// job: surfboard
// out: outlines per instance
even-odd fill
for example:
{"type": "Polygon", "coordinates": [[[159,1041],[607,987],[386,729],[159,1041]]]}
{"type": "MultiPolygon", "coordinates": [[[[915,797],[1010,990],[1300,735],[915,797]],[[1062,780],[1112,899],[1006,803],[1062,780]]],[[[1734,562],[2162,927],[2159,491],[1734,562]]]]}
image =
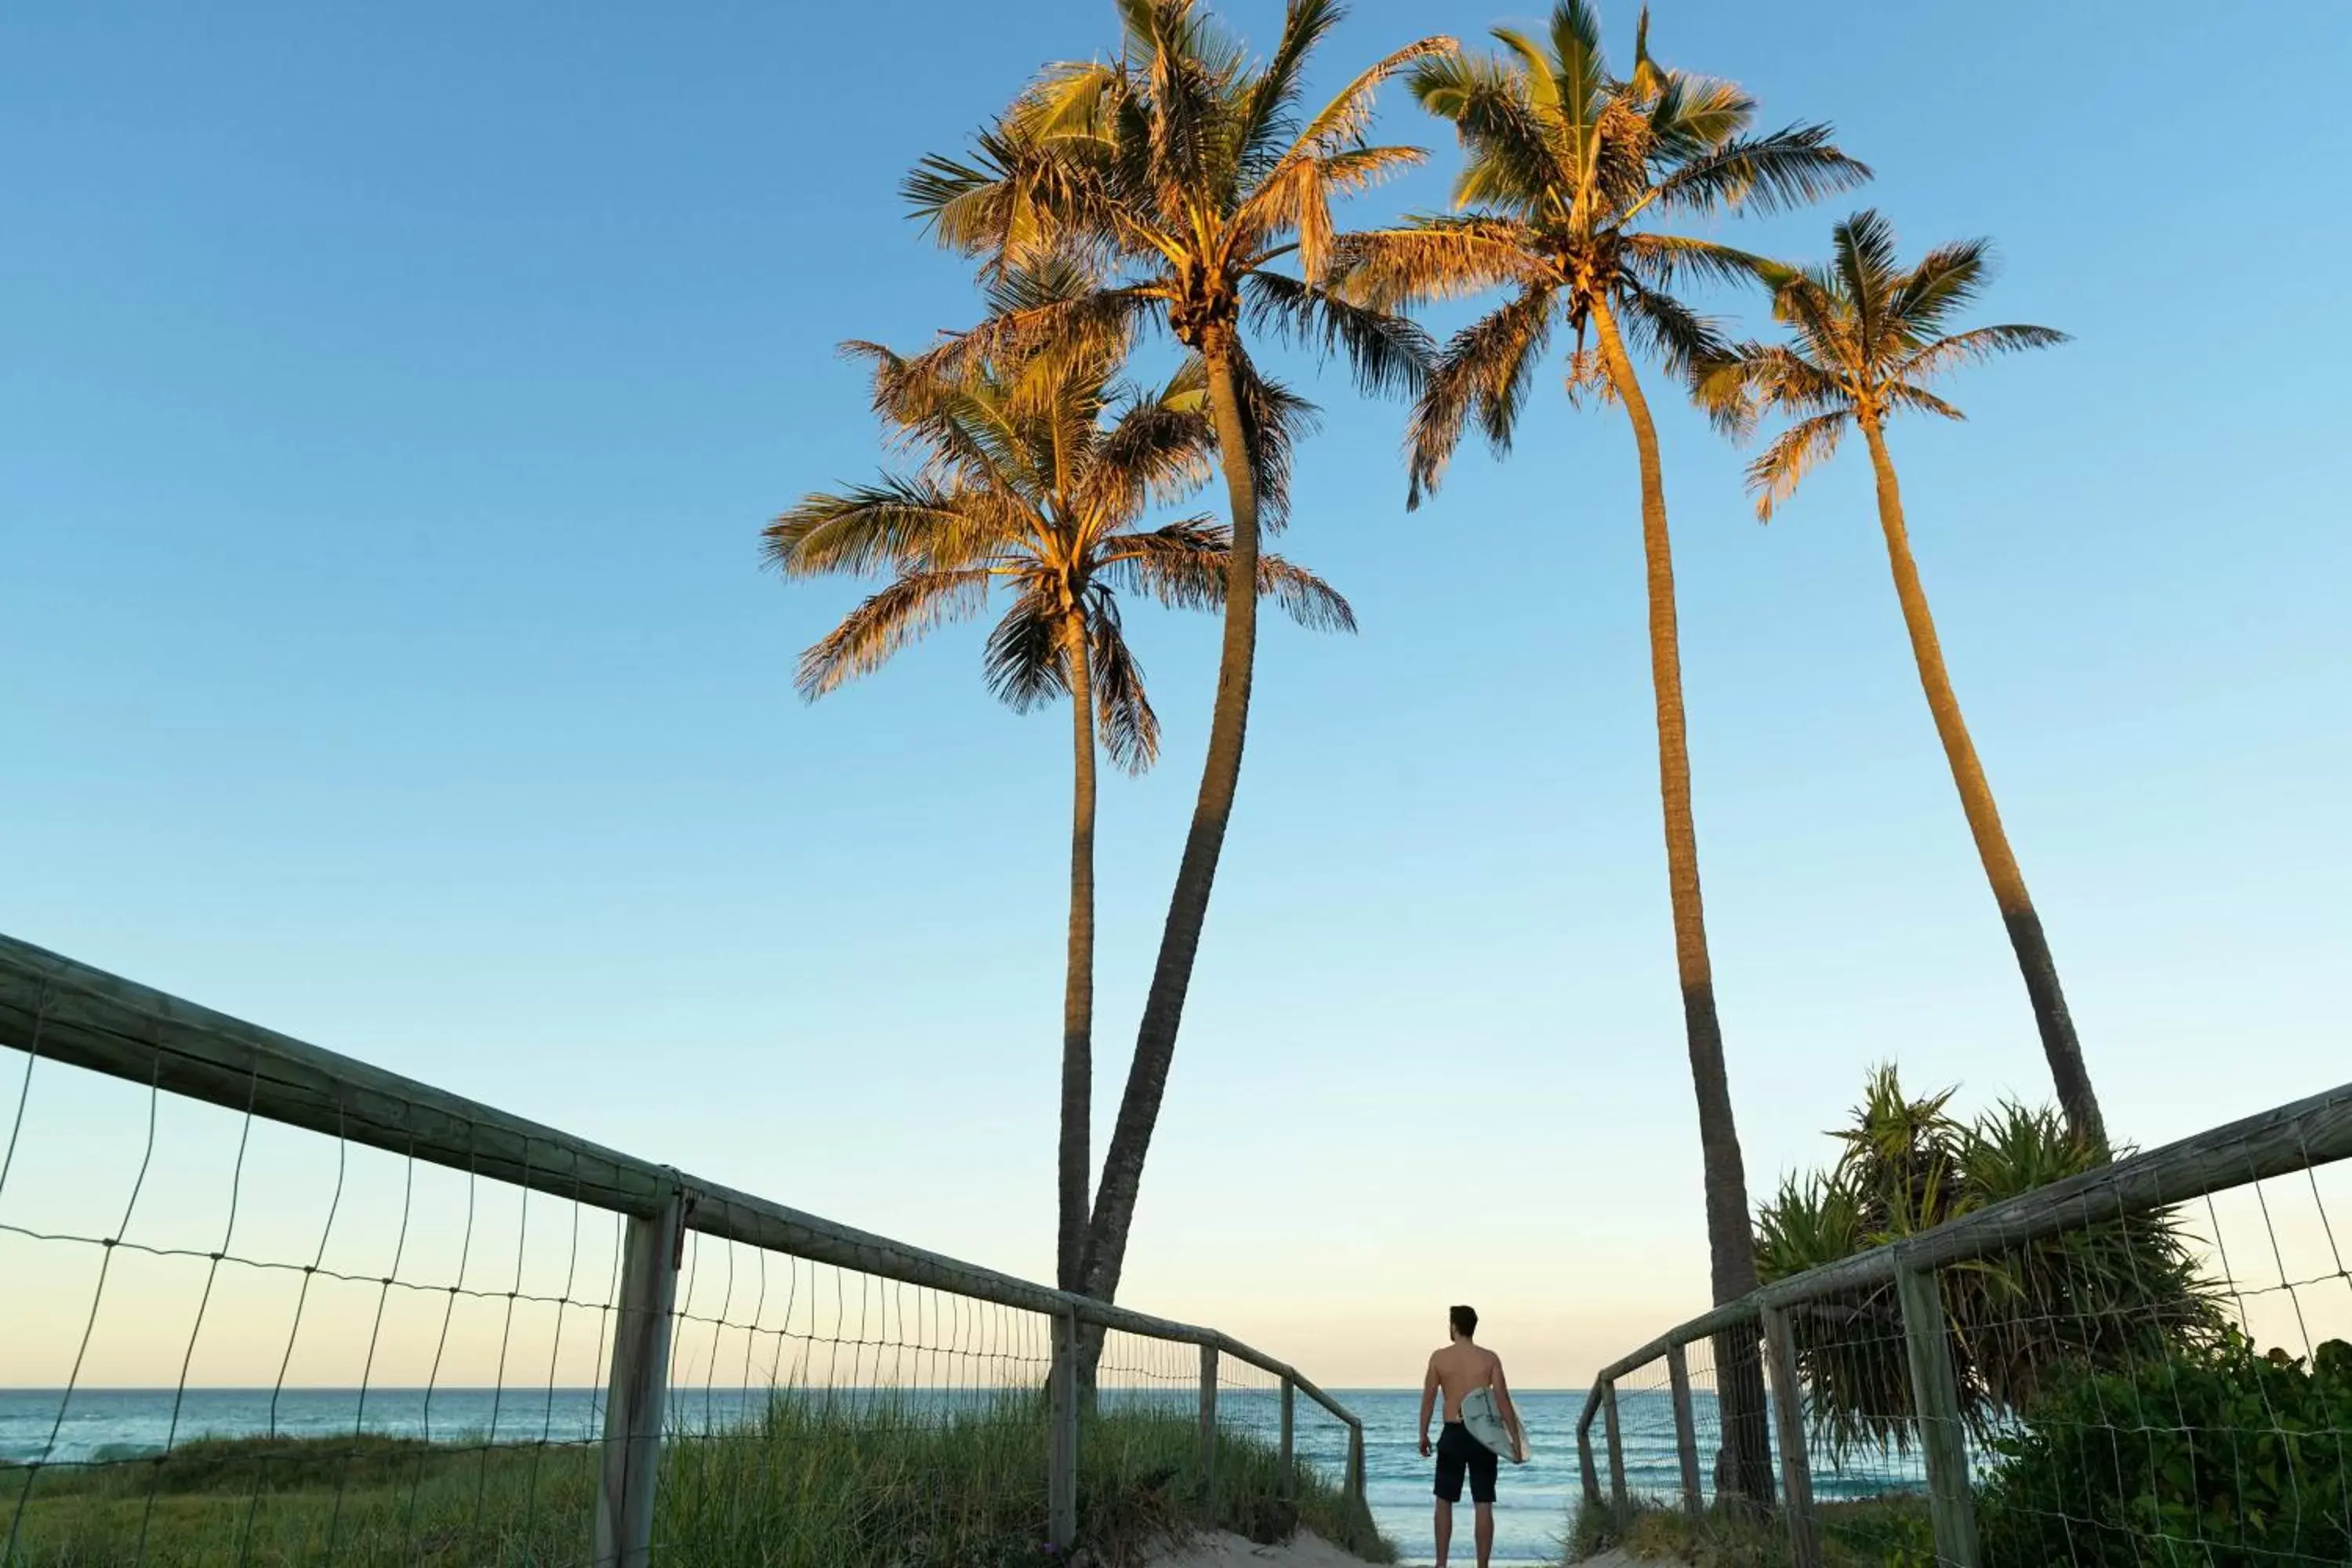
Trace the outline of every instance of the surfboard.
{"type": "Polygon", "coordinates": [[[1470,1436],[1498,1456],[1519,1464],[1527,1462],[1528,1456],[1524,1446],[1514,1442],[1508,1424],[1505,1422],[1496,1405],[1492,1385],[1486,1385],[1472,1391],[1462,1399],[1461,1410],[1463,1422],[1470,1436]]]}

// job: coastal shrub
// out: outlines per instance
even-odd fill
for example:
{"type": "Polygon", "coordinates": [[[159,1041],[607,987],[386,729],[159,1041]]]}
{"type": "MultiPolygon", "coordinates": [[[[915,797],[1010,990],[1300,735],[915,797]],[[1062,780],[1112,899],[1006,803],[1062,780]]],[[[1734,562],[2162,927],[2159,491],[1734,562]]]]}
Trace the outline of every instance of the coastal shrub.
{"type": "MultiPolygon", "coordinates": [[[[2218,1342],[2224,1321],[2179,1222],[2167,1212],[2107,1216],[1940,1274],[1963,1411],[1979,1440],[1989,1439],[2009,1415],[2082,1369],[2117,1370],[2218,1342]]],[[[1787,1178],[1759,1213],[1759,1273],[1767,1284],[1897,1240],[2094,1168],[2098,1153],[2069,1133],[2058,1111],[2006,1102],[1966,1123],[1947,1113],[1953,1089],[1913,1100],[1891,1066],[1874,1070],[1848,1125],[1832,1133],[1843,1149],[1828,1170],[1787,1178]]],[[[1790,1313],[1798,1365],[1816,1439],[1841,1455],[1859,1448],[1907,1449],[1916,1430],[1900,1304],[1891,1282],[1802,1305],[1790,1313]]]]}
{"type": "Polygon", "coordinates": [[[2278,1351],[2259,1356],[2244,1338],[2232,1332],[2210,1349],[2175,1354],[2140,1369],[2082,1376],[2038,1403],[2020,1429],[1994,1440],[1997,1460],[1979,1492],[1979,1524],[1988,1568],[2041,1568],[2054,1562],[2084,1568],[2263,1568],[2352,1563],[2352,1345],[2331,1340],[2306,1363],[2278,1351]]]}

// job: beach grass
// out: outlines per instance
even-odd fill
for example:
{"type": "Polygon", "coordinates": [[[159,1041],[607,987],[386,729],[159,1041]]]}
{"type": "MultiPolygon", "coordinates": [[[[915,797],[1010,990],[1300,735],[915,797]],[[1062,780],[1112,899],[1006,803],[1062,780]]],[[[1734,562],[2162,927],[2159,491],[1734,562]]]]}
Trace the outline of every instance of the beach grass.
{"type": "MultiPolygon", "coordinates": [[[[1715,1506],[1695,1521],[1679,1509],[1635,1500],[1622,1520],[1608,1507],[1577,1507],[1567,1541],[1567,1562],[1573,1564],[1615,1547],[1635,1560],[1697,1568],[1787,1568],[1793,1561],[1785,1523],[1777,1514],[1760,1518],[1747,1510],[1715,1506]]],[[[1935,1558],[1927,1500],[1918,1495],[1897,1495],[1864,1500],[1817,1503],[1815,1514],[1824,1568],[1933,1568],[1935,1558]]]]}
{"type": "MultiPolygon", "coordinates": [[[[385,1436],[326,1438],[197,1438],[163,1456],[84,1466],[0,1467],[0,1541],[15,1521],[5,1568],[91,1568],[135,1562],[164,1568],[311,1563],[456,1568],[557,1568],[588,1562],[597,1456],[593,1447],[437,1444],[385,1436]]],[[[1011,1395],[972,1413],[918,1418],[886,1403],[777,1398],[753,1425],[677,1436],[664,1447],[656,1512],[655,1561],[700,1568],[1007,1568],[1059,1562],[1045,1544],[1045,1422],[1035,1396],[1011,1395]]],[[[1102,1568],[1136,1563],[1152,1542],[1213,1527],[1270,1542],[1303,1526],[1374,1563],[1393,1563],[1394,1550],[1327,1479],[1301,1468],[1285,1501],[1277,1454],[1254,1436],[1221,1433],[1213,1500],[1201,1498],[1197,1426],[1181,1412],[1112,1409],[1088,1419],[1080,1448],[1081,1544],[1102,1568]]]]}

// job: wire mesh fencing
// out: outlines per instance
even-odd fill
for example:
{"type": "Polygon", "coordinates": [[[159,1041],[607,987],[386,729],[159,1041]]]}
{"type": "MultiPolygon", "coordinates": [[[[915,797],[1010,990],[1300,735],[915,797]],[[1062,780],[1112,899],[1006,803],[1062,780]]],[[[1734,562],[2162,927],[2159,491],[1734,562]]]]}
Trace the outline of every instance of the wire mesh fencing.
{"type": "Polygon", "coordinates": [[[1928,1562],[1978,1568],[2273,1567],[2352,1562],[2352,1294],[2344,1246],[2352,1193],[2352,1085],[2172,1145],[2107,1164],[1790,1278],[1674,1331],[1602,1372],[1579,1429],[1586,1502],[1621,1536],[1644,1513],[1671,1513],[1692,1534],[1801,1565],[1928,1562]],[[1698,1366],[1711,1347],[1761,1337],[1771,1376],[1770,1489],[1725,1485],[1736,1468],[1707,1454],[1733,1450],[1698,1366]],[[1677,1400],[1672,1363],[1689,1363],[1687,1399],[1677,1400]]]}
{"type": "Polygon", "coordinates": [[[580,1202],[205,1103],[26,1055],[9,1093],[0,1163],[0,1497],[6,1562],[408,1562],[421,1541],[511,1540],[540,1563],[588,1562],[593,1506],[586,1451],[598,1436],[619,1217],[580,1202]]]}
{"type": "Polygon", "coordinates": [[[1211,1330],[1145,1317],[866,1234],[527,1122],[0,938],[0,1042],[21,1052],[0,1093],[0,1564],[957,1564],[1071,1547],[1087,1529],[1133,1524],[1139,1500],[1195,1501],[1160,1474],[1195,1461],[1204,1400],[1224,1489],[1196,1502],[1245,1507],[1252,1476],[1273,1496],[1281,1467],[1260,1416],[1293,1394],[1352,1431],[1353,1416],[1285,1365],[1211,1330]]]}

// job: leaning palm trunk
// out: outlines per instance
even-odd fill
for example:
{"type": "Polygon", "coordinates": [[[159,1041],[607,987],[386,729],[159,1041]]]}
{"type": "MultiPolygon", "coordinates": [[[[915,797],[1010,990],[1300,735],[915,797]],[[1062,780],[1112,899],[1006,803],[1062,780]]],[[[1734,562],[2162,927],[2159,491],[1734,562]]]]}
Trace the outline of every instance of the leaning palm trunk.
{"type": "Polygon", "coordinates": [[[1073,607],[1065,619],[1069,690],[1074,712],[1074,789],[1058,1164],[1057,1282],[1063,1289],[1082,1289],[1091,1151],[1091,1032],[1094,956],[1094,845],[1097,790],[1095,722],[1087,626],[1082,609],[1073,607]]]}
{"type": "MultiPolygon", "coordinates": [[[[1711,978],[1696,841],[1670,542],[1656,437],[1649,409],[1608,304],[1596,301],[1592,314],[1608,377],[1633,427],[1639,457],[1652,663],[1671,904],[1688,1051],[1698,1108],[1713,1296],[1719,1306],[1757,1288],[1753,1232],[1711,978]]],[[[1718,1337],[1715,1344],[1724,1439],[1717,1463],[1717,1490],[1769,1503],[1773,1494],[1761,1364],[1754,1334],[1733,1331],[1718,1337]]]]}
{"type": "Polygon", "coordinates": [[[2102,1154],[2108,1147],[2104,1123],[2043,931],[2000,818],[1997,807],[1948,677],[1937,632],[1908,542],[1897,478],[1878,420],[1865,414],[1860,420],[1874,468],[1878,508],[1898,596],[1929,709],[1949,764],[1975,843],[2017,957],[2061,1106],[2073,1133],[2102,1154]]]}
{"type": "Polygon", "coordinates": [[[1202,348],[1221,465],[1228,491],[1232,524],[1220,672],[1202,777],[1140,1023],[1136,1050],[1107,1154],[1088,1237],[1084,1290],[1098,1300],[1115,1299],[1145,1160],[1167,1081],[1212,889],[1237,788],[1254,672],[1259,542],[1258,496],[1237,381],[1238,343],[1228,327],[1209,329],[1202,348]]]}

